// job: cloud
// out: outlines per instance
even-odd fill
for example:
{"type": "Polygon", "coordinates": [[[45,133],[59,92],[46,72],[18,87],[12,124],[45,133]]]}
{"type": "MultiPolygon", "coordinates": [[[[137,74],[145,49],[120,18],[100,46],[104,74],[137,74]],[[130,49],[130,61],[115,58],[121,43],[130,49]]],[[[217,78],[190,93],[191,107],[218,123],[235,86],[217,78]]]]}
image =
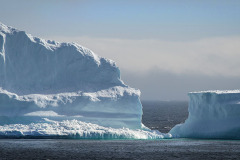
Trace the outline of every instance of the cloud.
{"type": "Polygon", "coordinates": [[[76,42],[91,49],[97,54],[114,60],[120,68],[122,77],[125,83],[132,87],[140,89],[142,93],[141,100],[188,100],[187,93],[192,91],[207,90],[218,90],[239,89],[240,75],[240,37],[225,37],[209,38],[192,41],[174,41],[152,40],[147,39],[143,40],[115,39],[110,39],[82,37],[52,37],[49,39],[55,39],[59,41],[68,41],[76,42]]]}
{"type": "Polygon", "coordinates": [[[188,100],[187,92],[206,90],[223,90],[240,89],[239,85],[240,77],[228,77],[216,75],[207,75],[196,73],[192,73],[176,74],[157,69],[152,69],[147,72],[143,73],[137,73],[133,71],[122,70],[122,78],[127,85],[140,89],[142,94],[141,99],[144,100],[188,100]]]}
{"type": "Polygon", "coordinates": [[[66,41],[75,42],[87,47],[94,51],[97,54],[112,59],[117,62],[118,66],[122,69],[138,72],[146,72],[154,68],[175,74],[196,73],[214,76],[213,75],[239,77],[240,73],[240,36],[234,37],[223,37],[209,38],[191,41],[169,41],[145,39],[140,40],[101,38],[79,37],[46,37],[49,39],[55,39],[59,41],[66,41]]]}

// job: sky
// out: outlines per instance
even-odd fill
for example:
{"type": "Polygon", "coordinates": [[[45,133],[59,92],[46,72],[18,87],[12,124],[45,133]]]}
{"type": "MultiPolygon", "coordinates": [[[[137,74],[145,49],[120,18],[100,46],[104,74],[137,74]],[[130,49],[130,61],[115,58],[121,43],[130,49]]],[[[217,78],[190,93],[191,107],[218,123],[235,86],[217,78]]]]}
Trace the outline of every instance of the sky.
{"type": "Polygon", "coordinates": [[[123,0],[119,1],[107,0],[37,0],[33,1],[25,0],[0,0],[0,22],[27,32],[35,36],[59,41],[60,42],[75,42],[88,48],[98,55],[115,60],[121,71],[121,76],[125,83],[132,87],[140,89],[142,93],[141,100],[188,100],[187,92],[203,90],[213,90],[240,89],[240,0],[234,0],[155,0],[123,0]]]}

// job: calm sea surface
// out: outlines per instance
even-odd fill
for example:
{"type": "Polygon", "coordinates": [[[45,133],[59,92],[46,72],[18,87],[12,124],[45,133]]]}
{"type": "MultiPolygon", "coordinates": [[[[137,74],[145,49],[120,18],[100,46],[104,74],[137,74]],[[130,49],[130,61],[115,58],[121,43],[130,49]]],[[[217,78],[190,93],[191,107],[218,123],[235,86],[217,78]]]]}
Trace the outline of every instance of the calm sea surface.
{"type": "MultiPolygon", "coordinates": [[[[205,159],[240,159],[240,141],[216,140],[181,139],[159,140],[79,140],[57,139],[0,139],[0,160],[15,159],[144,159],[148,160],[155,159],[205,159]]],[[[149,102],[145,101],[143,104],[144,109],[143,122],[146,126],[152,129],[156,129],[162,132],[167,132],[175,125],[179,123],[184,122],[188,115],[187,108],[187,102],[149,102]]]]}
{"type": "Polygon", "coordinates": [[[160,132],[164,133],[168,133],[172,127],[173,127],[177,124],[182,123],[187,119],[188,115],[188,102],[184,101],[185,102],[179,101],[174,101],[158,102],[148,101],[144,101],[142,102],[143,108],[143,114],[142,121],[144,125],[151,129],[159,130],[160,132]]]}

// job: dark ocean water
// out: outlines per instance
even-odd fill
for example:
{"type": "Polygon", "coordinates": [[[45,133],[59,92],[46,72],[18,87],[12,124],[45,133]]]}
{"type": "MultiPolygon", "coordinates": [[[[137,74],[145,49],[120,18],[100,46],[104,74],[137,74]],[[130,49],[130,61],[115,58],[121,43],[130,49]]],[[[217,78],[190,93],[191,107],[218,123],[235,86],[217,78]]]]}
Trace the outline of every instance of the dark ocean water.
{"type": "Polygon", "coordinates": [[[177,124],[183,123],[186,119],[188,116],[188,102],[186,101],[165,101],[161,102],[153,101],[144,101],[142,102],[143,108],[143,114],[142,121],[144,125],[151,129],[159,130],[160,132],[164,133],[168,133],[172,127],[173,127],[177,124]]]}
{"type": "MultiPolygon", "coordinates": [[[[240,159],[240,141],[222,140],[209,140],[187,139],[176,139],[154,140],[84,140],[62,139],[0,139],[0,160],[17,159],[137,159],[144,159],[148,160],[155,159],[200,159],[240,159]]],[[[152,129],[157,129],[161,132],[167,132],[175,125],[184,122],[188,115],[187,108],[187,102],[149,102],[145,101],[143,104],[143,123],[148,127],[152,129]]]]}
{"type": "Polygon", "coordinates": [[[12,139],[2,139],[0,142],[0,159],[40,159],[38,160],[47,159],[83,159],[81,160],[90,159],[143,159],[147,160],[158,159],[180,159],[178,160],[187,159],[191,159],[195,160],[198,159],[202,160],[211,159],[217,159],[221,160],[230,159],[240,159],[240,141],[234,141],[200,140],[188,140],[184,139],[174,140],[104,140],[68,140],[60,139],[58,140],[54,139],[48,140],[44,139],[40,140],[26,139],[23,140],[19,139],[14,140],[12,139]]]}

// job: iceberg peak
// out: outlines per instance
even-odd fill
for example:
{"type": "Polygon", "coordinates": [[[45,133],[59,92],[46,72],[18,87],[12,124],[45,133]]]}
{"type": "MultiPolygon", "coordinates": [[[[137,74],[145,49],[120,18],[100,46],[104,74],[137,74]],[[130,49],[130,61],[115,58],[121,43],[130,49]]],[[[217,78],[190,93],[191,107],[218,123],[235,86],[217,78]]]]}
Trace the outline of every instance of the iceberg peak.
{"type": "Polygon", "coordinates": [[[91,123],[107,127],[120,128],[124,127],[132,129],[141,129],[142,106],[140,100],[140,91],[124,84],[120,77],[120,71],[114,61],[98,56],[90,50],[82,46],[75,43],[61,43],[51,40],[47,40],[35,37],[23,31],[18,30],[0,23],[0,117],[4,120],[0,122],[0,127],[13,118],[14,123],[17,116],[18,121],[16,123],[27,125],[30,123],[42,123],[42,118],[47,117],[52,121],[73,120],[82,121],[87,123],[91,123]]]}
{"type": "Polygon", "coordinates": [[[11,27],[4,24],[0,22],[0,32],[6,33],[10,33],[14,30],[16,30],[11,27]]]}
{"type": "Polygon", "coordinates": [[[125,86],[120,77],[120,70],[113,61],[99,56],[94,53],[90,50],[82,46],[75,43],[61,43],[50,40],[45,40],[7,26],[1,23],[0,38],[0,87],[14,93],[22,95],[26,94],[45,93],[56,93],[76,91],[80,90],[85,91],[91,90],[95,91],[115,86],[125,86]]]}

